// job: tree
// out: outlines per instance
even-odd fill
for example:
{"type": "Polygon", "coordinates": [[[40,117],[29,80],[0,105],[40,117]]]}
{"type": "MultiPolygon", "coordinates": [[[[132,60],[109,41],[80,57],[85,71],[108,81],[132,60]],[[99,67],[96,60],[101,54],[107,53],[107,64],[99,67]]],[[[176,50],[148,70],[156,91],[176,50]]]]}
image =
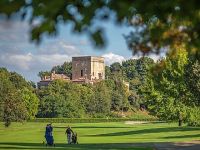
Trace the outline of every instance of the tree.
{"type": "Polygon", "coordinates": [[[123,61],[122,64],[123,70],[126,75],[126,78],[129,80],[131,80],[137,77],[138,75],[138,73],[136,69],[136,64],[137,60],[135,59],[128,59],[130,60],[123,61]]]}
{"type": "Polygon", "coordinates": [[[89,101],[91,91],[85,86],[80,85],[68,82],[64,82],[61,80],[54,80],[44,91],[40,91],[43,93],[39,93],[41,99],[39,107],[38,117],[71,117],[71,118],[75,117],[77,118],[85,116],[86,110],[86,102],[89,101]]]}
{"type": "Polygon", "coordinates": [[[144,104],[144,100],[143,93],[142,89],[145,85],[147,81],[146,81],[148,77],[151,72],[150,72],[155,63],[153,59],[146,57],[142,57],[138,59],[133,59],[127,60],[122,62],[122,67],[124,74],[124,78],[128,81],[129,81],[131,95],[129,95],[129,102],[131,105],[133,109],[138,109],[140,105],[140,104],[144,104]]]}
{"type": "Polygon", "coordinates": [[[54,117],[63,116],[59,114],[59,110],[62,110],[58,107],[58,103],[64,100],[61,99],[63,98],[56,95],[48,95],[43,97],[42,97],[40,101],[39,110],[37,116],[38,117],[45,117],[50,118],[48,117],[52,118],[54,117]]]}
{"type": "Polygon", "coordinates": [[[0,113],[1,121],[2,119],[5,123],[5,127],[10,125],[12,121],[24,121],[33,118],[37,112],[37,107],[38,99],[34,93],[32,88],[28,82],[20,75],[14,72],[10,72],[8,71],[4,68],[0,68],[0,113]]]}
{"type": "Polygon", "coordinates": [[[195,58],[194,56],[190,56],[189,58],[189,62],[187,66],[185,68],[185,79],[187,82],[186,81],[187,87],[194,96],[195,97],[193,103],[195,103],[196,106],[200,106],[200,61],[195,58]]]}
{"type": "Polygon", "coordinates": [[[50,76],[51,72],[49,71],[40,71],[38,74],[38,76],[42,79],[46,76],[50,76]]]}
{"type": "Polygon", "coordinates": [[[105,79],[109,79],[111,75],[111,71],[109,66],[105,66],[105,79]]]}
{"type": "Polygon", "coordinates": [[[102,82],[97,83],[93,88],[94,92],[94,96],[93,97],[90,101],[90,105],[89,105],[88,109],[91,115],[93,116],[100,117],[98,116],[99,114],[101,118],[102,117],[110,114],[111,102],[111,93],[110,88],[107,87],[105,83],[105,82],[102,81],[102,82]]]}
{"type": "Polygon", "coordinates": [[[23,88],[21,92],[22,96],[21,97],[23,101],[25,104],[25,106],[27,110],[27,117],[28,119],[32,119],[35,118],[35,117],[38,112],[38,110],[39,100],[35,93],[34,93],[30,90],[27,88],[23,88]]]}
{"type": "Polygon", "coordinates": [[[141,102],[140,101],[139,97],[136,92],[132,91],[131,90],[130,96],[129,94],[128,100],[133,109],[138,110],[140,107],[141,102]]]}
{"type": "Polygon", "coordinates": [[[122,94],[120,94],[120,92],[115,90],[113,91],[112,92],[112,99],[111,106],[111,110],[118,111],[120,111],[122,107],[123,99],[122,94]]]}
{"type": "Polygon", "coordinates": [[[72,21],[73,25],[72,31],[76,33],[84,33],[88,35],[96,46],[101,46],[105,45],[106,41],[104,37],[104,33],[103,26],[99,25],[94,28],[94,21],[104,21],[111,20],[115,23],[120,24],[128,24],[133,26],[136,30],[125,37],[130,48],[135,53],[140,53],[141,52],[145,54],[151,52],[159,53],[163,48],[168,46],[172,47],[175,44],[185,43],[187,47],[191,47],[186,50],[190,51],[190,50],[199,52],[200,34],[199,25],[200,21],[199,16],[200,7],[197,0],[192,0],[188,2],[184,1],[174,0],[163,1],[157,0],[147,0],[149,1],[139,0],[134,1],[126,0],[120,0],[116,1],[112,0],[87,1],[83,0],[69,1],[62,0],[58,1],[48,1],[36,0],[32,1],[20,0],[13,1],[5,0],[0,2],[1,7],[0,12],[10,17],[14,12],[20,14],[22,18],[26,18],[31,23],[39,18],[43,18],[37,26],[32,26],[31,33],[32,40],[39,41],[41,40],[43,34],[52,35],[56,35],[58,30],[58,24],[62,22],[67,23],[72,21]],[[30,14],[30,8],[32,11],[30,14]]]}
{"type": "Polygon", "coordinates": [[[35,82],[31,81],[28,81],[28,83],[32,88],[36,89],[36,85],[35,82]]]}
{"type": "Polygon", "coordinates": [[[9,72],[4,68],[0,68],[0,93],[1,115],[1,121],[2,119],[5,123],[5,126],[8,127],[11,123],[13,121],[22,121],[27,119],[26,117],[27,111],[23,102],[20,98],[20,93],[15,87],[9,79],[9,72]]]}
{"type": "Polygon", "coordinates": [[[156,74],[153,75],[153,78],[150,79],[147,85],[148,85],[146,89],[146,97],[149,110],[154,114],[155,114],[159,117],[165,120],[178,120],[179,122],[179,126],[181,126],[183,121],[186,120],[186,117],[190,106],[192,106],[191,101],[191,93],[187,90],[186,83],[184,79],[184,73],[185,73],[184,69],[188,62],[187,59],[187,53],[185,49],[185,47],[178,47],[174,50],[172,51],[177,53],[175,53],[167,54],[169,55],[165,59],[160,62],[164,61],[164,69],[156,74]]]}
{"type": "Polygon", "coordinates": [[[72,78],[72,62],[65,62],[61,65],[58,65],[53,67],[51,70],[52,73],[54,71],[58,74],[64,74],[71,78],[72,78]]]}
{"type": "Polygon", "coordinates": [[[113,73],[121,73],[122,69],[122,67],[120,63],[118,62],[116,62],[110,65],[110,71],[113,73]]]}
{"type": "Polygon", "coordinates": [[[33,89],[32,88],[28,82],[23,78],[25,77],[23,77],[19,74],[15,72],[10,72],[10,75],[8,76],[10,81],[12,82],[16,89],[23,89],[25,87],[29,89],[33,89]]]}

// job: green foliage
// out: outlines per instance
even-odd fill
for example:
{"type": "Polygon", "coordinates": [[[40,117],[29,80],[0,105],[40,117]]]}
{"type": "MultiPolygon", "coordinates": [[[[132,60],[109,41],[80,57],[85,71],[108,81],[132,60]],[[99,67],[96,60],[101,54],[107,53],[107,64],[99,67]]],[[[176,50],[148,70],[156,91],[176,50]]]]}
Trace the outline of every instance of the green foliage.
{"type": "Polygon", "coordinates": [[[87,92],[90,90],[85,87],[80,87],[83,85],[80,85],[68,82],[64,82],[60,80],[56,80],[49,85],[47,89],[44,89],[44,91],[40,91],[41,99],[38,115],[38,117],[80,117],[84,116],[85,110],[84,104],[83,101],[88,101],[87,96],[87,92]]]}
{"type": "Polygon", "coordinates": [[[70,82],[64,82],[60,80],[55,80],[46,88],[41,89],[37,92],[40,99],[39,111],[37,115],[39,117],[49,117],[47,118],[56,117],[67,117],[69,118],[78,117],[82,118],[86,116],[89,117],[98,117],[102,118],[103,117],[112,115],[111,110],[119,110],[117,111],[123,110],[127,111],[129,107],[128,98],[128,93],[126,88],[122,81],[106,80],[96,83],[93,86],[85,84],[78,84],[70,82]],[[113,93],[119,96],[120,99],[114,97],[113,93]],[[117,100],[121,101],[118,104],[117,100]]]}
{"type": "Polygon", "coordinates": [[[111,117],[103,118],[36,118],[29,121],[30,122],[43,122],[60,123],[94,123],[111,122],[116,122],[133,121],[158,121],[157,118],[149,115],[134,115],[129,118],[109,118],[111,117]]]}
{"type": "MultiPolygon", "coordinates": [[[[192,93],[190,88],[188,88],[188,80],[184,77],[189,77],[187,76],[186,75],[186,70],[192,68],[188,66],[188,59],[190,60],[188,56],[188,54],[185,49],[185,47],[176,47],[176,50],[171,51],[174,53],[169,53],[167,57],[159,62],[158,63],[159,65],[163,63],[164,63],[164,68],[163,66],[161,71],[155,72],[149,78],[145,88],[143,90],[148,106],[149,110],[155,115],[164,120],[175,121],[179,121],[179,125],[181,125],[183,121],[189,122],[193,119],[187,119],[189,118],[193,118],[188,116],[188,114],[193,114],[198,113],[193,110],[194,106],[198,106],[198,104],[193,93],[192,93]]],[[[198,84],[198,82],[193,84],[196,84],[194,85],[198,84]]]]}
{"type": "Polygon", "coordinates": [[[176,54],[172,56],[167,56],[165,60],[165,68],[156,76],[154,76],[155,79],[152,91],[149,98],[149,108],[153,110],[160,117],[167,120],[184,120],[186,114],[185,107],[185,101],[187,101],[188,100],[185,83],[183,79],[184,67],[187,63],[187,55],[186,50],[178,48],[176,54]]]}
{"type": "Polygon", "coordinates": [[[132,91],[129,96],[128,99],[129,102],[133,109],[139,110],[138,109],[140,108],[140,104],[142,103],[139,98],[139,97],[136,92],[132,91]]]}
{"type": "Polygon", "coordinates": [[[111,101],[111,92],[109,88],[108,88],[104,82],[100,82],[96,84],[93,89],[94,91],[94,96],[92,100],[91,99],[89,108],[92,115],[98,114],[102,114],[107,115],[110,113],[111,101]]]}
{"type": "Polygon", "coordinates": [[[122,67],[120,63],[118,62],[116,62],[110,65],[110,69],[112,73],[121,73],[122,69],[122,67]]]}
{"type": "Polygon", "coordinates": [[[111,75],[111,71],[109,66],[105,66],[105,79],[109,79],[109,78],[111,75]]]}
{"type": "Polygon", "coordinates": [[[65,62],[61,65],[58,65],[53,67],[51,70],[51,72],[55,71],[55,73],[60,74],[64,74],[71,78],[72,78],[72,62],[65,62]]]}
{"type": "Polygon", "coordinates": [[[54,72],[58,74],[63,74],[67,75],[71,80],[72,76],[72,63],[70,62],[65,62],[61,65],[59,65],[52,67],[53,68],[49,71],[40,71],[38,74],[38,76],[42,79],[46,76],[50,76],[52,72],[56,71],[54,72]]]}
{"type": "Polygon", "coordinates": [[[200,60],[196,59],[195,58],[195,57],[191,55],[190,57],[189,55],[189,62],[187,66],[185,68],[185,76],[184,76],[186,81],[187,81],[186,83],[189,90],[192,94],[194,96],[193,100],[193,104],[194,103],[198,106],[200,106],[200,60]]]}
{"type": "Polygon", "coordinates": [[[112,92],[112,97],[111,110],[117,111],[121,111],[120,110],[122,106],[123,101],[123,97],[120,93],[120,92],[115,90],[115,91],[112,92]]]}
{"type": "Polygon", "coordinates": [[[38,99],[34,93],[32,93],[32,87],[28,84],[30,83],[26,82],[24,78],[18,74],[14,72],[9,72],[4,68],[0,68],[0,114],[1,120],[5,122],[5,126],[9,126],[10,125],[12,121],[23,121],[34,117],[37,112],[38,99]]]}
{"type": "Polygon", "coordinates": [[[128,0],[118,0],[117,2],[113,0],[87,1],[66,1],[64,0],[47,2],[40,0],[31,1],[19,0],[14,1],[4,0],[0,2],[0,13],[5,14],[9,17],[13,14],[18,13],[22,17],[20,18],[28,20],[31,24],[39,18],[42,18],[39,25],[31,27],[31,39],[34,41],[39,42],[42,38],[44,34],[51,36],[57,35],[58,31],[58,25],[61,23],[73,23],[72,31],[75,33],[86,34],[97,47],[101,47],[106,45],[104,26],[102,25],[95,26],[95,21],[101,22],[109,20],[118,24],[127,24],[134,27],[134,31],[125,36],[127,43],[131,50],[135,53],[142,54],[140,53],[147,54],[152,52],[157,54],[163,50],[163,47],[172,47],[177,44],[185,43],[187,47],[189,47],[188,51],[196,52],[198,53],[197,58],[199,57],[200,37],[199,25],[200,21],[199,16],[200,8],[196,0],[192,0],[186,3],[185,1],[173,0],[164,1],[154,0],[145,1],[145,7],[144,5],[144,1],[138,0],[133,2],[128,0]],[[31,8],[32,13],[29,13],[31,8]]]}
{"type": "Polygon", "coordinates": [[[30,119],[35,118],[36,113],[37,115],[38,110],[39,100],[35,93],[34,93],[27,88],[25,88],[21,90],[21,98],[24,103],[25,103],[25,107],[27,111],[27,118],[30,119]]]}
{"type": "Polygon", "coordinates": [[[50,76],[51,72],[49,71],[40,71],[38,74],[38,76],[42,79],[46,76],[50,76]]]}
{"type": "Polygon", "coordinates": [[[190,107],[189,113],[186,115],[188,115],[187,118],[188,125],[193,126],[200,126],[200,107],[192,107],[191,109],[190,107]]]}

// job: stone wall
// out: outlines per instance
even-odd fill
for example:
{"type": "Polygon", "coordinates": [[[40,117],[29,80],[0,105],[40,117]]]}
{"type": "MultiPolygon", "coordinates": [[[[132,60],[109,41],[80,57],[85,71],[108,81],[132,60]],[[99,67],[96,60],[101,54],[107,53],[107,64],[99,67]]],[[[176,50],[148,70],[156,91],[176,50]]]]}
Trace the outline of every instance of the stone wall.
{"type": "Polygon", "coordinates": [[[105,69],[104,58],[102,57],[92,57],[91,62],[91,69],[92,79],[105,79],[105,69]]]}
{"type": "Polygon", "coordinates": [[[72,57],[72,80],[76,80],[87,79],[91,80],[98,79],[104,79],[105,77],[105,71],[104,58],[102,57],[82,56],[84,57],[72,57]]]}

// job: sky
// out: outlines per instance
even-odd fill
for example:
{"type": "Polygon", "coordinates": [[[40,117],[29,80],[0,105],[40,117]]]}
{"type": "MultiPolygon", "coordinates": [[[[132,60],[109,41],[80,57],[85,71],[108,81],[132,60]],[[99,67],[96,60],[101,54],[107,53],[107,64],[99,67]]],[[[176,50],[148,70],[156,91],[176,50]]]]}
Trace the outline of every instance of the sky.
{"type": "MultiPolygon", "coordinates": [[[[23,21],[23,22],[18,19],[8,20],[0,18],[0,67],[6,67],[10,71],[14,71],[22,75],[26,80],[30,80],[36,82],[40,80],[38,76],[38,72],[41,71],[51,70],[53,66],[62,64],[66,61],[71,61],[73,56],[101,56],[105,57],[105,61],[106,65],[110,65],[114,62],[121,62],[128,59],[132,58],[136,58],[139,56],[132,56],[132,52],[128,49],[123,34],[127,35],[133,28],[125,26],[121,26],[115,25],[109,22],[101,24],[105,27],[106,35],[107,46],[102,49],[98,49],[93,46],[89,38],[85,35],[80,35],[72,33],[70,24],[60,24],[58,28],[59,34],[55,37],[45,37],[39,45],[37,45],[29,40],[30,38],[29,33],[30,27],[27,21],[23,21]]],[[[151,56],[155,59],[158,58],[155,56],[151,56]]]]}

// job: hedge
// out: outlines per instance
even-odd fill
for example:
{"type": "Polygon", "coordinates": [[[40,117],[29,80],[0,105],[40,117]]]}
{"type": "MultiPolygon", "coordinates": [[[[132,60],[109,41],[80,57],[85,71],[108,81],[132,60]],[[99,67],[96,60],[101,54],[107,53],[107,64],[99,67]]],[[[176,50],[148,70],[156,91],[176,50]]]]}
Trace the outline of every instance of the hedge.
{"type": "Polygon", "coordinates": [[[158,121],[157,118],[153,117],[148,117],[150,118],[36,118],[32,120],[29,121],[32,122],[44,122],[61,123],[92,123],[109,122],[116,122],[133,121],[158,121]]]}

